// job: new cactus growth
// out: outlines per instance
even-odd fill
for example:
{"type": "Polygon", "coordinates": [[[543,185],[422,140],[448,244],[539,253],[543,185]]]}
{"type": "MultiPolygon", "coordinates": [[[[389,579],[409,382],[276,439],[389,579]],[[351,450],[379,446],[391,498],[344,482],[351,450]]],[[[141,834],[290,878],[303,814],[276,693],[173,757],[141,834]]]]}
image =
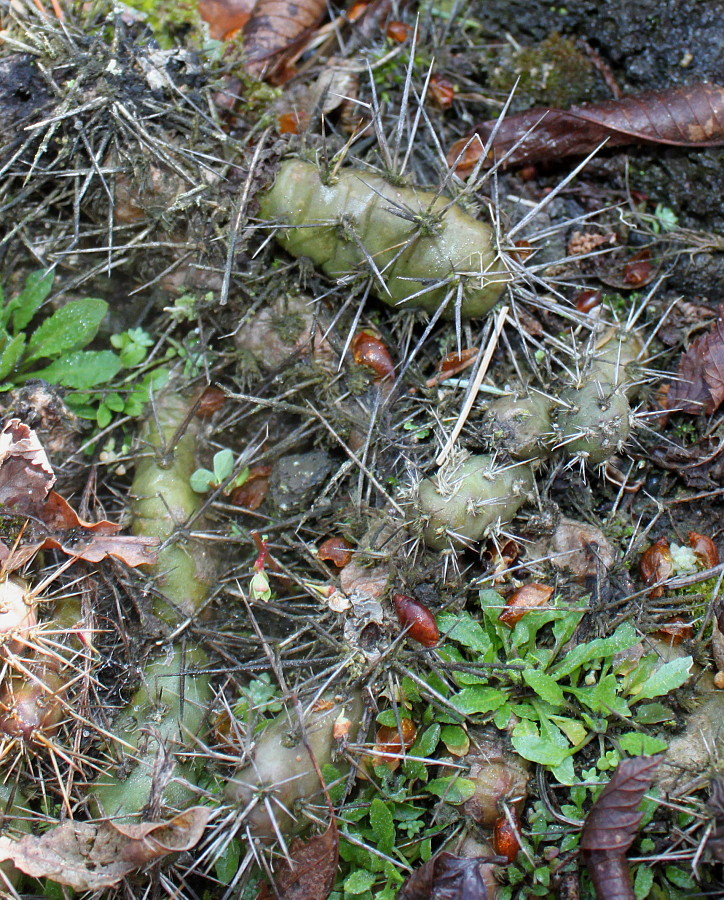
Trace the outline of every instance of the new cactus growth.
{"type": "MultiPolygon", "coordinates": [[[[184,653],[180,646],[169,647],[145,664],[141,685],[112,728],[119,741],[114,748],[118,764],[114,771],[101,776],[91,790],[95,800],[107,815],[125,817],[139,814],[150,801],[178,809],[192,801],[195,767],[186,761],[178,764],[172,777],[156,780],[158,760],[193,746],[193,737],[200,731],[212,696],[208,675],[202,671],[207,659],[199,647],[184,653]]],[[[208,598],[214,570],[213,559],[200,542],[178,539],[177,531],[200,509],[203,497],[192,490],[189,483],[195,464],[200,427],[196,420],[188,420],[191,402],[168,389],[156,401],[155,408],[141,432],[148,452],[138,463],[131,491],[134,533],[171,542],[161,547],[151,573],[162,593],[154,599],[153,612],[170,626],[178,625],[185,617],[194,615],[208,598]],[[179,439],[177,432],[186,428],[179,439]]]]}
{"type": "Polygon", "coordinates": [[[460,287],[460,314],[465,317],[483,316],[497,302],[511,277],[497,249],[492,228],[467,214],[448,198],[409,187],[394,185],[378,175],[361,170],[343,169],[325,182],[317,165],[298,159],[284,161],[273,185],[261,198],[260,215],[281,225],[276,238],[291,255],[308,257],[332,278],[346,278],[361,271],[374,275],[374,293],[388,305],[419,307],[433,314],[447,300],[445,315],[453,317],[460,287]]]}
{"type": "Polygon", "coordinates": [[[548,455],[551,437],[550,413],[553,402],[549,397],[533,392],[527,396],[515,397],[502,397],[492,402],[486,412],[485,430],[490,437],[491,443],[496,450],[504,450],[516,459],[525,460],[548,455]]]}
{"type": "Polygon", "coordinates": [[[570,454],[582,454],[592,466],[602,463],[621,448],[629,436],[631,411],[627,398],[622,390],[608,383],[595,380],[587,382],[576,388],[568,388],[559,395],[560,406],[555,413],[555,427],[559,435],[557,446],[562,447],[570,454]]]}
{"type": "MultiPolygon", "coordinates": [[[[295,814],[295,807],[300,802],[322,796],[323,790],[317,770],[333,762],[339,767],[338,741],[335,736],[337,722],[345,720],[344,732],[354,735],[358,729],[362,713],[362,701],[358,692],[344,702],[336,701],[332,707],[310,712],[305,716],[303,724],[295,720],[293,712],[281,715],[277,720],[268,725],[257,739],[250,763],[235,774],[229,781],[225,790],[226,801],[246,809],[245,821],[252,836],[265,840],[272,840],[280,834],[290,834],[308,823],[295,814]]],[[[347,771],[350,765],[342,760],[342,767],[347,771]]]]}
{"type": "Polygon", "coordinates": [[[529,464],[502,464],[490,455],[473,455],[444,464],[433,477],[424,480],[418,487],[417,505],[423,524],[423,536],[427,545],[434,549],[443,549],[451,545],[462,546],[471,541],[479,540],[491,525],[511,521],[532,490],[534,481],[533,470],[529,464]]]}

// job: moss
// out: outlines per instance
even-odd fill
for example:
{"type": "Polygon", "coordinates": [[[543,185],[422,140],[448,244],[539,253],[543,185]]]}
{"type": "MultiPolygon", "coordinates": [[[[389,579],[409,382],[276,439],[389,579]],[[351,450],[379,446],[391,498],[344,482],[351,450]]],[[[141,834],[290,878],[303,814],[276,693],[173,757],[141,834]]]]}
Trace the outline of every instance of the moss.
{"type": "Polygon", "coordinates": [[[550,106],[566,108],[572,104],[595,98],[599,93],[600,80],[593,64],[575,45],[573,40],[554,33],[538,44],[516,50],[505,50],[489,75],[490,86],[506,94],[510,93],[518,80],[512,104],[513,112],[536,106],[550,106]]]}

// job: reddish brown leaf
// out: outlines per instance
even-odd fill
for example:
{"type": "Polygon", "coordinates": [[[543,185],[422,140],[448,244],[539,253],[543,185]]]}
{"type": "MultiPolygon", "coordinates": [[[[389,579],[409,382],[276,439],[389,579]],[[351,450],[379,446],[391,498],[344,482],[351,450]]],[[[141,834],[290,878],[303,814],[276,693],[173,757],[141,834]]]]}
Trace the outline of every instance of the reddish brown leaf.
{"type": "Polygon", "coordinates": [[[704,568],[712,568],[718,565],[720,560],[718,549],[710,537],[694,531],[690,531],[687,536],[689,545],[693,550],[699,561],[704,568]]]}
{"type": "Polygon", "coordinates": [[[10,419],[0,433],[0,505],[20,514],[28,514],[44,501],[56,480],[46,454],[34,431],[17,419],[10,419]]]}
{"type": "Polygon", "coordinates": [[[256,0],[199,0],[198,9],[201,18],[208,23],[210,38],[217,40],[227,40],[234,36],[250,19],[256,0]]]}
{"type": "MultiPolygon", "coordinates": [[[[654,585],[671,577],[674,573],[674,565],[667,537],[661,537],[644,552],[641,557],[639,567],[641,577],[645,584],[654,585]]],[[[664,587],[656,587],[647,595],[652,599],[663,595],[664,587]]]]}
{"type": "Polygon", "coordinates": [[[506,863],[503,857],[461,858],[448,852],[440,852],[414,872],[404,883],[396,900],[491,900],[486,883],[480,870],[480,864],[486,862],[506,863]]]}
{"type": "Polygon", "coordinates": [[[411,719],[401,718],[399,730],[396,726],[381,726],[377,731],[375,737],[375,750],[381,755],[375,756],[374,762],[386,765],[390,771],[394,771],[400,766],[404,742],[404,750],[409,749],[414,742],[417,734],[417,727],[411,719]]]}
{"type": "Polygon", "coordinates": [[[505,857],[511,863],[515,861],[520,848],[520,844],[518,836],[520,832],[519,822],[515,808],[511,808],[510,813],[510,819],[504,815],[499,817],[495,823],[493,833],[493,848],[495,853],[505,857]]]}
{"type": "Polygon", "coordinates": [[[626,858],[626,852],[634,841],[642,815],[638,807],[644,795],[651,785],[654,771],[662,759],[660,755],[651,757],[635,757],[621,762],[588,813],[581,835],[580,847],[588,868],[598,900],[635,900],[626,858]]]}
{"type": "Polygon", "coordinates": [[[32,877],[46,878],[79,891],[94,891],[117,884],[124,877],[147,862],[173,852],[188,850],[200,840],[212,810],[206,807],[192,807],[167,822],[122,826],[106,822],[96,824],[68,821],[39,836],[29,835],[16,842],[6,837],[0,837],[0,860],[10,859],[16,867],[32,877]]]}
{"type": "Polygon", "coordinates": [[[58,494],[50,489],[56,480],[46,455],[34,431],[16,419],[8,421],[0,434],[0,506],[27,519],[19,533],[20,537],[18,542],[10,538],[0,542],[0,560],[7,571],[15,570],[26,563],[42,548],[59,548],[68,555],[96,563],[108,556],[114,556],[131,567],[154,562],[155,556],[150,549],[158,542],[151,538],[118,535],[120,525],[105,521],[92,523],[81,520],[66,501],[58,494]]]}
{"type": "Polygon", "coordinates": [[[537,583],[530,583],[519,588],[507,601],[505,607],[498,617],[501,622],[511,628],[528,612],[547,603],[554,591],[553,587],[537,583]]]}
{"type": "Polygon", "coordinates": [[[452,106],[455,95],[455,86],[450,80],[437,74],[433,74],[430,78],[428,90],[430,98],[439,108],[444,110],[448,109],[452,106]]]}
{"type": "Polygon", "coordinates": [[[327,8],[325,0],[258,0],[251,16],[244,28],[245,67],[250,73],[260,77],[268,77],[281,68],[285,61],[285,55],[299,47],[322,17],[327,8]]]}
{"type": "Polygon", "coordinates": [[[339,850],[339,836],[336,824],[333,819],[326,831],[306,841],[296,840],[291,844],[290,851],[291,866],[285,861],[276,872],[274,890],[265,882],[257,896],[257,900],[326,900],[334,885],[337,870],[339,850]]]}
{"type": "MultiPolygon", "coordinates": [[[[715,146],[724,143],[724,87],[712,84],[700,83],[656,92],[644,93],[604,102],[572,106],[569,110],[536,108],[508,117],[500,125],[484,165],[490,165],[510,152],[506,164],[554,160],[571,154],[586,155],[607,139],[607,147],[643,142],[690,147],[715,146]]],[[[456,166],[459,173],[471,170],[478,160],[498,121],[493,119],[476,126],[472,133],[477,136],[461,160],[456,163],[457,158],[470,140],[470,136],[454,143],[448,155],[448,164],[456,166]]]]}
{"type": "Polygon", "coordinates": [[[391,40],[397,43],[404,43],[409,37],[412,31],[411,27],[403,22],[395,20],[388,22],[386,30],[386,36],[391,40]]]}
{"type": "Polygon", "coordinates": [[[355,362],[372,370],[375,374],[375,381],[378,382],[386,380],[393,381],[395,377],[395,366],[388,348],[384,342],[370,330],[364,329],[355,335],[351,343],[352,354],[355,362]]]}
{"type": "Polygon", "coordinates": [[[690,640],[693,636],[693,625],[681,618],[677,617],[659,626],[655,634],[671,645],[676,645],[681,643],[685,640],[690,640]]]}
{"type": "Polygon", "coordinates": [[[258,509],[264,501],[268,492],[272,466],[268,465],[251,466],[247,479],[243,484],[232,491],[230,498],[232,504],[252,511],[258,509]]]}
{"type": "Polygon", "coordinates": [[[353,545],[343,537],[336,536],[329,538],[322,542],[318,549],[318,558],[322,560],[332,562],[337,568],[342,568],[351,562],[353,545]]]}
{"type": "Polygon", "coordinates": [[[724,307],[720,307],[719,317],[712,327],[711,331],[697,338],[683,355],[679,363],[677,380],[671,383],[667,400],[668,408],[692,414],[704,414],[709,415],[716,411],[724,400],[724,307]]]}
{"type": "Polygon", "coordinates": [[[473,365],[478,355],[478,348],[466,348],[458,352],[449,353],[445,356],[438,365],[436,374],[425,382],[427,387],[433,387],[473,365]]]}

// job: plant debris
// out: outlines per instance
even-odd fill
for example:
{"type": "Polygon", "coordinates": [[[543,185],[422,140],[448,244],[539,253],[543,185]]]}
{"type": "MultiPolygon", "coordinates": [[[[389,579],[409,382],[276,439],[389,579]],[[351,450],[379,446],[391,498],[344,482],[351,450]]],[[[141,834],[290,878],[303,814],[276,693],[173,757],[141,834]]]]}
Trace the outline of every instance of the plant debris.
{"type": "Polygon", "coordinates": [[[258,900],[326,900],[334,885],[337,871],[339,848],[339,836],[336,823],[332,821],[324,832],[305,841],[298,839],[292,842],[288,858],[274,875],[274,886],[272,890],[268,884],[264,884],[257,897],[258,900]]]}
{"type": "Polygon", "coordinates": [[[634,841],[643,813],[637,809],[646,791],[651,787],[654,771],[662,760],[662,756],[644,757],[625,759],[619,764],[588,814],[581,835],[580,846],[592,879],[598,900],[611,900],[615,898],[634,898],[626,856],[626,852],[634,841]]]}
{"type": "Polygon", "coordinates": [[[39,836],[28,835],[17,841],[0,836],[0,860],[11,860],[16,867],[27,874],[39,878],[48,878],[79,891],[91,891],[114,886],[132,872],[153,860],[194,847],[199,841],[213,812],[211,808],[196,806],[188,809],[165,822],[150,822],[134,825],[119,825],[106,821],[96,824],[84,822],[68,821],[39,836]]]}
{"type": "Polygon", "coordinates": [[[710,415],[716,411],[724,400],[724,308],[722,308],[710,331],[696,339],[682,356],[679,362],[676,380],[671,383],[667,397],[667,405],[670,410],[683,412],[696,415],[710,415]]]}
{"type": "Polygon", "coordinates": [[[492,863],[502,864],[508,861],[504,856],[495,856],[476,858],[462,858],[448,852],[441,852],[428,861],[411,875],[402,887],[397,900],[494,900],[488,891],[486,882],[480,870],[481,864],[492,863]]]}
{"type": "Polygon", "coordinates": [[[482,155],[484,147],[490,142],[483,165],[490,165],[502,161],[507,165],[556,160],[569,155],[587,155],[605,142],[606,147],[645,142],[692,148],[714,146],[724,143],[724,86],[702,83],[623,97],[619,99],[561,109],[534,108],[522,113],[478,124],[468,137],[456,141],[448,152],[447,161],[461,175],[472,170],[482,155]]]}

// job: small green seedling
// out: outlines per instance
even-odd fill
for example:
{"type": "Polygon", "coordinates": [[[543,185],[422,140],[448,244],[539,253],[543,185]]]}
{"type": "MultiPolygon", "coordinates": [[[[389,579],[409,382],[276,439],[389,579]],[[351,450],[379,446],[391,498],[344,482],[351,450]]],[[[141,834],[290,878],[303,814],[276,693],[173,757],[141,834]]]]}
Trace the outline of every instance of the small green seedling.
{"type": "MultiPolygon", "coordinates": [[[[216,453],[213,458],[213,471],[205,468],[200,468],[193,472],[189,482],[193,490],[199,493],[204,493],[217,488],[226,482],[234,472],[234,453],[227,448],[216,453]]],[[[244,484],[248,477],[249,473],[248,467],[244,467],[240,473],[224,488],[227,493],[244,484]]]]}

